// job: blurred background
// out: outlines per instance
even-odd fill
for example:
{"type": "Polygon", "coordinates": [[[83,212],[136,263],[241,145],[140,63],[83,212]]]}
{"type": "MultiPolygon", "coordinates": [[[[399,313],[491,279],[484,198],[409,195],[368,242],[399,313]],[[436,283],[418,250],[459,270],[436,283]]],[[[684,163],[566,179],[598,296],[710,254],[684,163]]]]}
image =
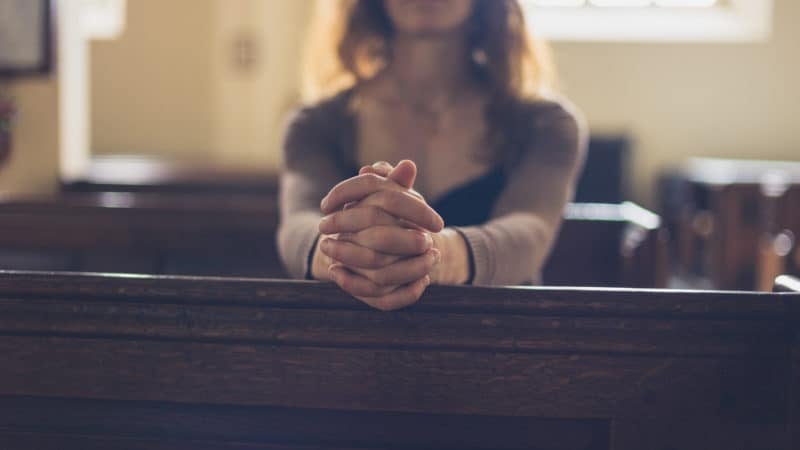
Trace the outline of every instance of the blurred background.
{"type": "MultiPolygon", "coordinates": [[[[760,272],[756,264],[763,235],[776,236],[785,228],[781,214],[795,216],[795,200],[775,200],[797,181],[800,141],[800,2],[789,0],[523,0],[533,32],[551,40],[564,92],[586,113],[595,143],[584,201],[611,203],[633,202],[659,216],[658,228],[665,228],[669,273],[662,285],[755,288],[760,272]],[[750,222],[753,243],[741,256],[718,255],[728,244],[711,243],[714,233],[722,233],[725,213],[750,222]],[[712,196],[721,183],[750,185],[745,197],[732,199],[736,212],[714,210],[725,202],[712,196]],[[750,266],[743,282],[741,267],[732,269],[734,282],[713,281],[720,266],[737,258],[750,266]],[[693,157],[776,161],[762,166],[693,157]],[[771,173],[779,194],[764,195],[764,178],[771,173]],[[609,194],[594,199],[588,194],[606,186],[609,194]]],[[[189,167],[218,180],[217,171],[244,182],[273,179],[281,165],[280,136],[285,115],[297,104],[303,38],[314,4],[303,0],[63,0],[49,3],[55,29],[52,51],[56,64],[37,73],[7,74],[0,78],[0,92],[15,108],[9,155],[0,168],[0,191],[5,197],[50,196],[94,184],[121,185],[168,168],[189,167]]],[[[736,242],[741,237],[730,230],[726,238],[736,242]]],[[[20,0],[0,0],[10,5],[20,0]]]]}

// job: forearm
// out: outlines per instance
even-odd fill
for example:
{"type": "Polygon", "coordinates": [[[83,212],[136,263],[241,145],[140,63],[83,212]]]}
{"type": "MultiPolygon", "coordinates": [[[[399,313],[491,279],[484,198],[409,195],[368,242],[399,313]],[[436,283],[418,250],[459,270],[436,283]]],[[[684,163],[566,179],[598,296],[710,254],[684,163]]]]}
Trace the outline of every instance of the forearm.
{"type": "Polygon", "coordinates": [[[441,262],[436,266],[431,274],[432,283],[439,284],[458,285],[465,284],[469,281],[470,273],[470,258],[467,244],[459,232],[451,228],[445,228],[441,232],[432,234],[435,248],[439,249],[442,256],[441,262]]]}
{"type": "Polygon", "coordinates": [[[544,262],[554,239],[557,225],[531,213],[517,213],[493,219],[482,225],[463,227],[458,229],[466,238],[468,247],[473,255],[474,272],[471,284],[480,285],[510,285],[527,284],[537,281],[544,262]]]}

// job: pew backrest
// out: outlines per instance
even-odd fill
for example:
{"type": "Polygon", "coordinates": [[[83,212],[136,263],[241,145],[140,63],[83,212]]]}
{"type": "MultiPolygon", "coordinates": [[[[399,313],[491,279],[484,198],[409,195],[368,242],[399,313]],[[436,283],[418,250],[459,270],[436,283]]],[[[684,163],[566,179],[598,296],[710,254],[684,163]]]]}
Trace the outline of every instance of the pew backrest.
{"type": "Polygon", "coordinates": [[[800,296],[792,293],[696,292],[617,289],[432,287],[416,306],[389,314],[371,310],[329,284],[297,281],[10,272],[0,273],[0,449],[236,449],[379,448],[704,449],[796,449],[799,442],[800,354],[798,347],[800,296]]]}

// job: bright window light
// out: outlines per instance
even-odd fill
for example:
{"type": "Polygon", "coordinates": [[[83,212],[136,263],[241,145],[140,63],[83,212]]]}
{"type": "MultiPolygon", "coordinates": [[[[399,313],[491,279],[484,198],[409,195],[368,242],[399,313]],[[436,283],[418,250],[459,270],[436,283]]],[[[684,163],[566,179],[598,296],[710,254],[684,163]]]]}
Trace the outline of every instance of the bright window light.
{"type": "Polygon", "coordinates": [[[651,0],[590,0],[590,4],[595,6],[604,7],[645,7],[651,5],[651,0]]]}
{"type": "Polygon", "coordinates": [[[667,7],[712,7],[716,5],[720,2],[717,0],[657,0],[654,2],[656,6],[667,7]]]}
{"type": "Polygon", "coordinates": [[[556,7],[573,7],[584,6],[587,0],[530,0],[530,2],[533,6],[556,7]]]}
{"type": "Polygon", "coordinates": [[[768,40],[772,30],[773,0],[522,0],[527,17],[535,34],[551,40],[574,41],[704,42],[755,42],[768,40]]]}

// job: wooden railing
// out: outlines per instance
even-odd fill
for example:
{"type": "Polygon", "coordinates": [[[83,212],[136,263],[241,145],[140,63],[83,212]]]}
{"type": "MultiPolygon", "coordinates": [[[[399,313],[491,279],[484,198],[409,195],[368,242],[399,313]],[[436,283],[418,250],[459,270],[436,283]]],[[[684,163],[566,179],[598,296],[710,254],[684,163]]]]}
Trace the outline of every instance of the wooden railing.
{"type": "Polygon", "coordinates": [[[276,280],[0,272],[0,449],[35,449],[395,449],[399,448],[676,449],[795,449],[800,447],[800,293],[695,292],[619,289],[430,287],[418,304],[390,314],[372,310],[327,283],[276,280]]]}

